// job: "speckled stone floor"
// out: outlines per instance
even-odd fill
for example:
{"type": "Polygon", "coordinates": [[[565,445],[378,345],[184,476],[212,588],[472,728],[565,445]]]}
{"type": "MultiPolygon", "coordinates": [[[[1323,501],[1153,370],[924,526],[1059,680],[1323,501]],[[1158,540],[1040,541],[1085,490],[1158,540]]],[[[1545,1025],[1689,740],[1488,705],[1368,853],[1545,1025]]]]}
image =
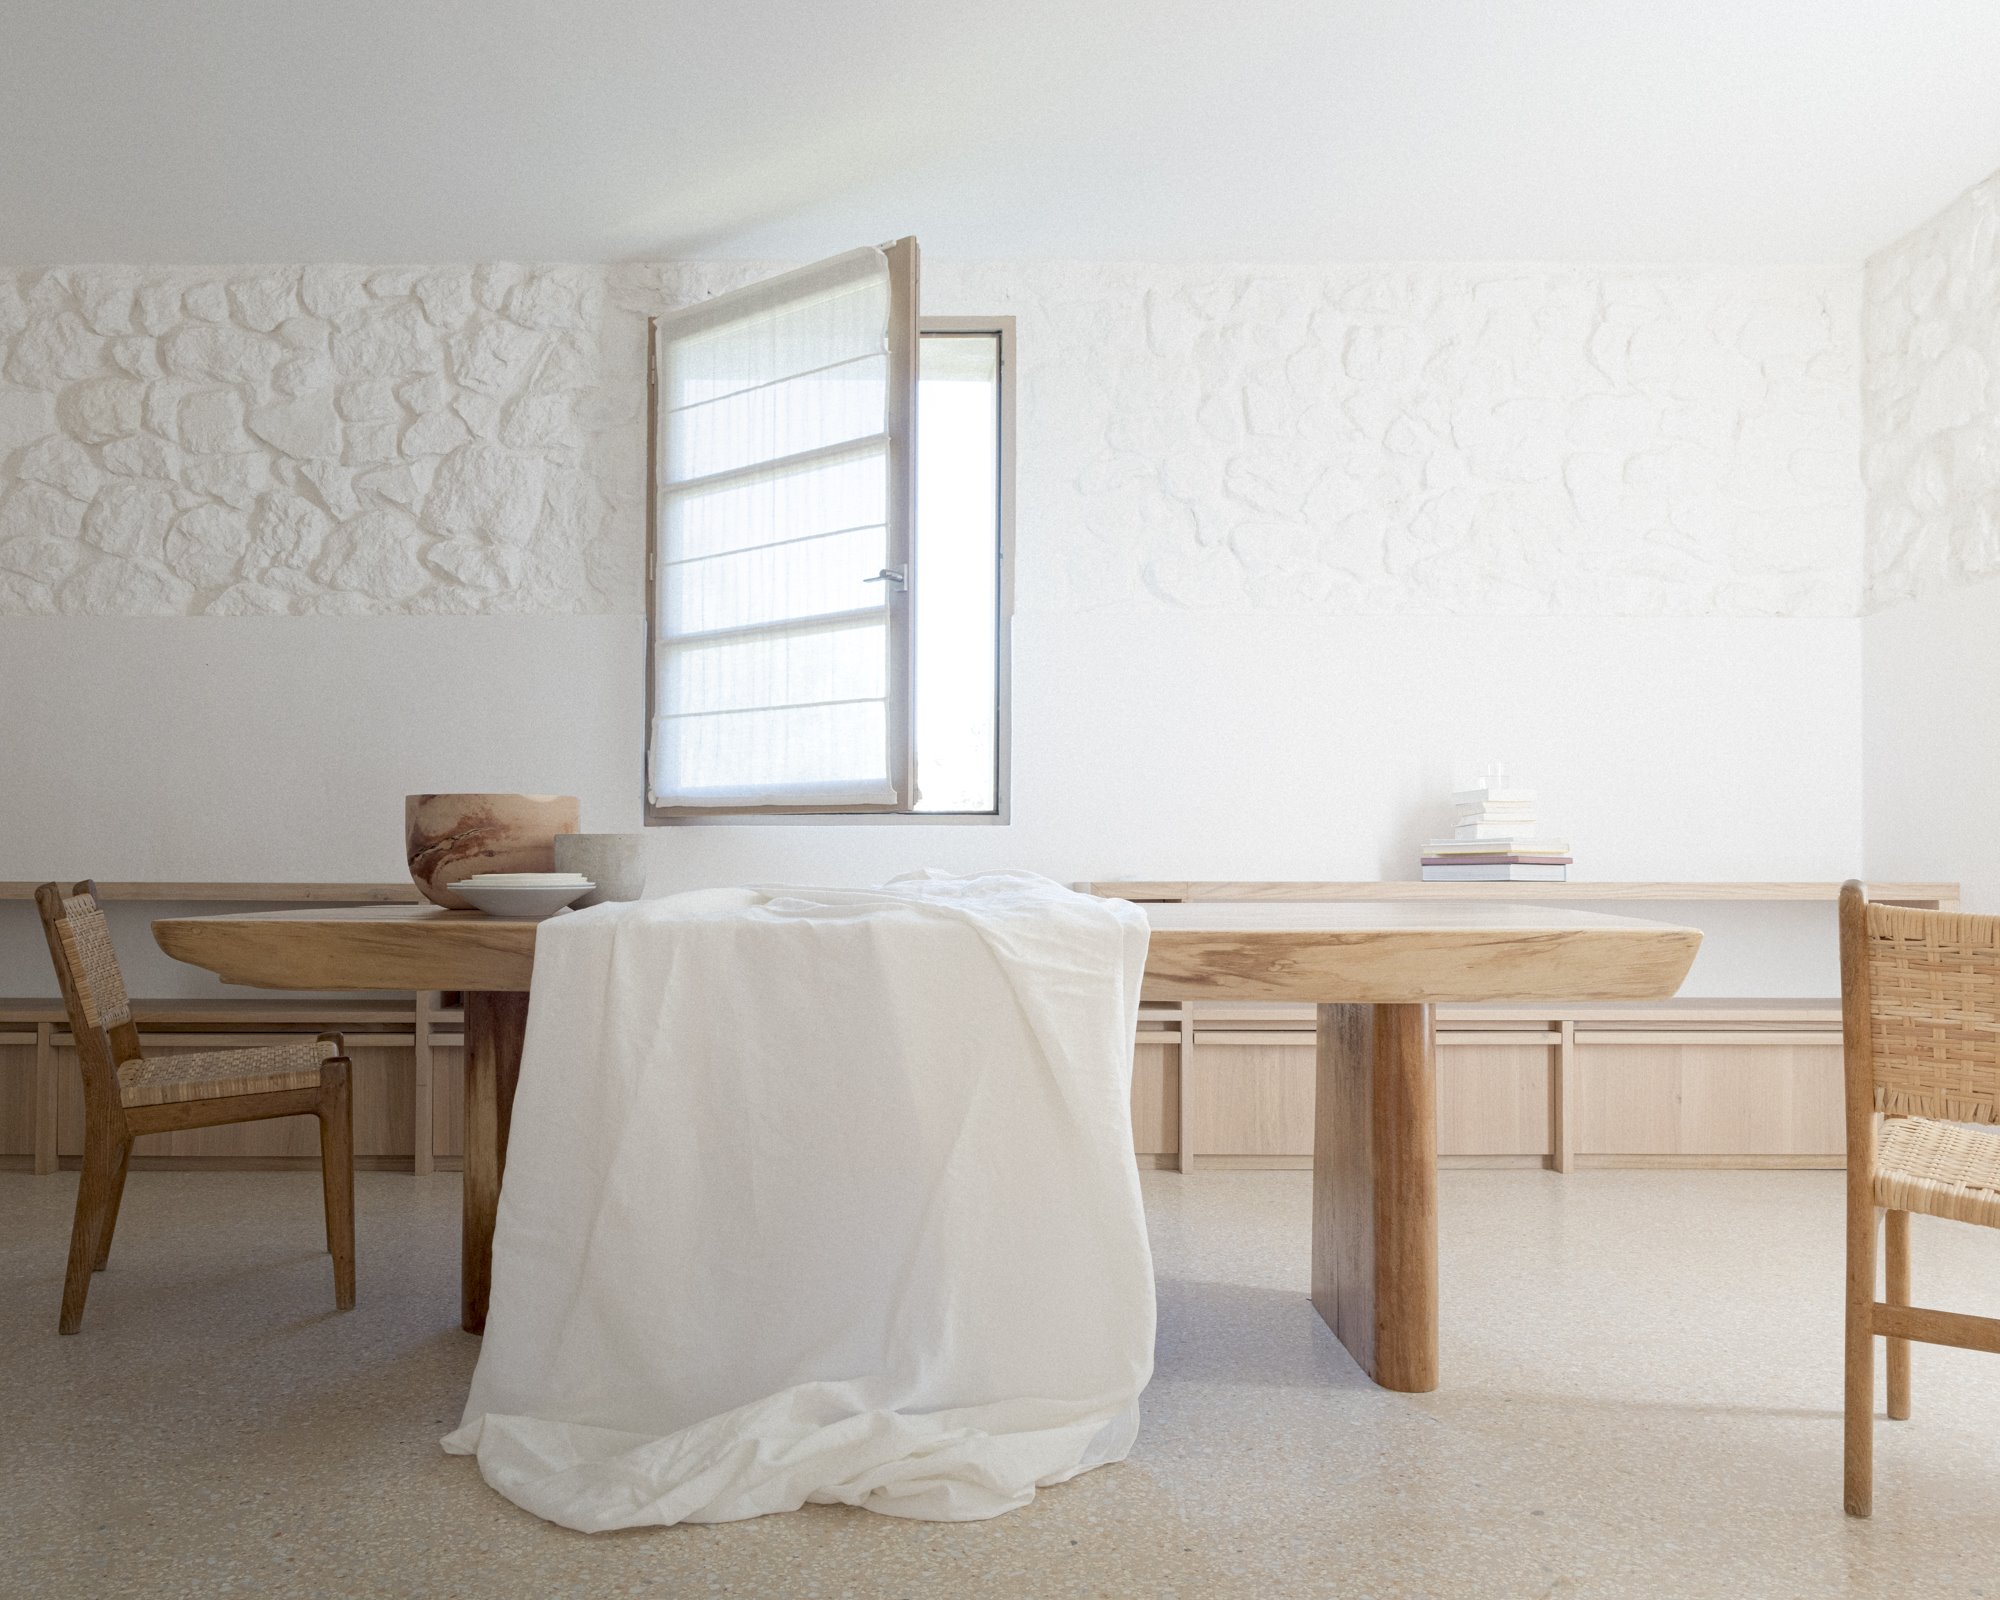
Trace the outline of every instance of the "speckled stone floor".
{"type": "MultiPolygon", "coordinates": [[[[1159,1361],[1135,1455],[987,1524],[925,1525],[827,1507],[745,1523],[588,1537],[540,1523],[485,1489],[472,1462],[441,1455],[435,1439],[455,1424],[477,1343],[456,1328],[457,1179],[361,1175],[361,1308],[334,1315],[313,1174],[133,1174],[110,1271],[98,1279],[80,1337],[53,1332],[73,1178],[0,1173],[0,1595],[13,1596],[1105,1596],[2000,1596],[2000,1359],[1918,1346],[1914,1421],[1879,1425],[1875,1520],[1852,1523],[1839,1507],[1840,1180],[1834,1173],[1454,1172],[1443,1176],[1444,1388],[1429,1397],[1392,1396],[1366,1384],[1305,1301],[1308,1179],[1299,1173],[1148,1174],[1146,1188],[1161,1286],[1159,1361]]],[[[1918,1300],[2000,1315],[2000,1233],[1916,1220],[1918,1300]]]]}

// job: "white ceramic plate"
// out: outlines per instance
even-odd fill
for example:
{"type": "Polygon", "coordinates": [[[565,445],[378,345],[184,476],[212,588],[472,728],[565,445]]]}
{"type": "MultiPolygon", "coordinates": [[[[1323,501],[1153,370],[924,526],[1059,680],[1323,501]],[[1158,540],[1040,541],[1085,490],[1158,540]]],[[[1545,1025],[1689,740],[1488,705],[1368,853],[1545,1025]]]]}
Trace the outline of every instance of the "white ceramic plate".
{"type": "Polygon", "coordinates": [[[587,881],[557,884],[521,885],[483,884],[474,879],[460,879],[449,886],[471,904],[490,914],[504,917],[538,919],[560,912],[595,886],[587,881]]]}

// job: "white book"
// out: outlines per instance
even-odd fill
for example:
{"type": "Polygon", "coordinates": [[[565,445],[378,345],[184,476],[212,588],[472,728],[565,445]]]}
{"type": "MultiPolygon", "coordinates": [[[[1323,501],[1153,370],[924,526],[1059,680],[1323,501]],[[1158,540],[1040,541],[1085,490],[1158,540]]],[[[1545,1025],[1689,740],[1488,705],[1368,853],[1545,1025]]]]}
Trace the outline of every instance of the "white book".
{"type": "Polygon", "coordinates": [[[1500,837],[1475,839],[1457,838],[1430,840],[1426,847],[1426,854],[1470,854],[1487,855],[1500,854],[1565,855],[1570,853],[1568,842],[1541,839],[1511,833],[1500,837]]]}
{"type": "Polygon", "coordinates": [[[1471,866],[1425,866],[1424,877],[1425,884],[1561,884],[1568,881],[1569,868],[1565,866],[1521,866],[1517,864],[1502,866],[1471,866]]]}
{"type": "Polygon", "coordinates": [[[1479,788],[1453,793],[1454,802],[1462,804],[1516,803],[1532,805],[1537,797],[1535,790],[1517,788],[1479,788]]]}
{"type": "Polygon", "coordinates": [[[1534,826],[1534,819],[1493,823],[1460,824],[1455,831],[1454,837],[1459,840],[1505,840],[1529,836],[1534,826]]]}

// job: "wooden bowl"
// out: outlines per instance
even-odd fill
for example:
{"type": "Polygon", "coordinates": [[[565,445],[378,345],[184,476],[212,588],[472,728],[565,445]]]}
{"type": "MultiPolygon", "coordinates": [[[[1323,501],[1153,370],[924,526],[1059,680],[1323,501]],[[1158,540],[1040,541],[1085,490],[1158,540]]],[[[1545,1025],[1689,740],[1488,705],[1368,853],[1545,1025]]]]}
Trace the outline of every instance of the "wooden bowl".
{"type": "Polygon", "coordinates": [[[406,795],[405,812],[407,858],[413,882],[427,901],[452,909],[473,909],[449,884],[474,873],[555,871],[553,838],[578,831],[580,806],[574,796],[463,793],[406,795]]]}

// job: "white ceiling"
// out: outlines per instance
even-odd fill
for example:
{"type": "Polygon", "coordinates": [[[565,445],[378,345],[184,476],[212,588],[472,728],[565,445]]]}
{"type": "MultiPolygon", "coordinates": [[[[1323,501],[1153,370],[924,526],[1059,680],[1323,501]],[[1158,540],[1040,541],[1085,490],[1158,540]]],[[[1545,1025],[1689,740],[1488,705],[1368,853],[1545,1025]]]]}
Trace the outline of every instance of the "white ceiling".
{"type": "Polygon", "coordinates": [[[914,231],[930,256],[1280,260],[1859,261],[2000,165],[2000,3],[1987,0],[900,0],[0,0],[0,259],[29,262],[802,257],[914,231]]]}

